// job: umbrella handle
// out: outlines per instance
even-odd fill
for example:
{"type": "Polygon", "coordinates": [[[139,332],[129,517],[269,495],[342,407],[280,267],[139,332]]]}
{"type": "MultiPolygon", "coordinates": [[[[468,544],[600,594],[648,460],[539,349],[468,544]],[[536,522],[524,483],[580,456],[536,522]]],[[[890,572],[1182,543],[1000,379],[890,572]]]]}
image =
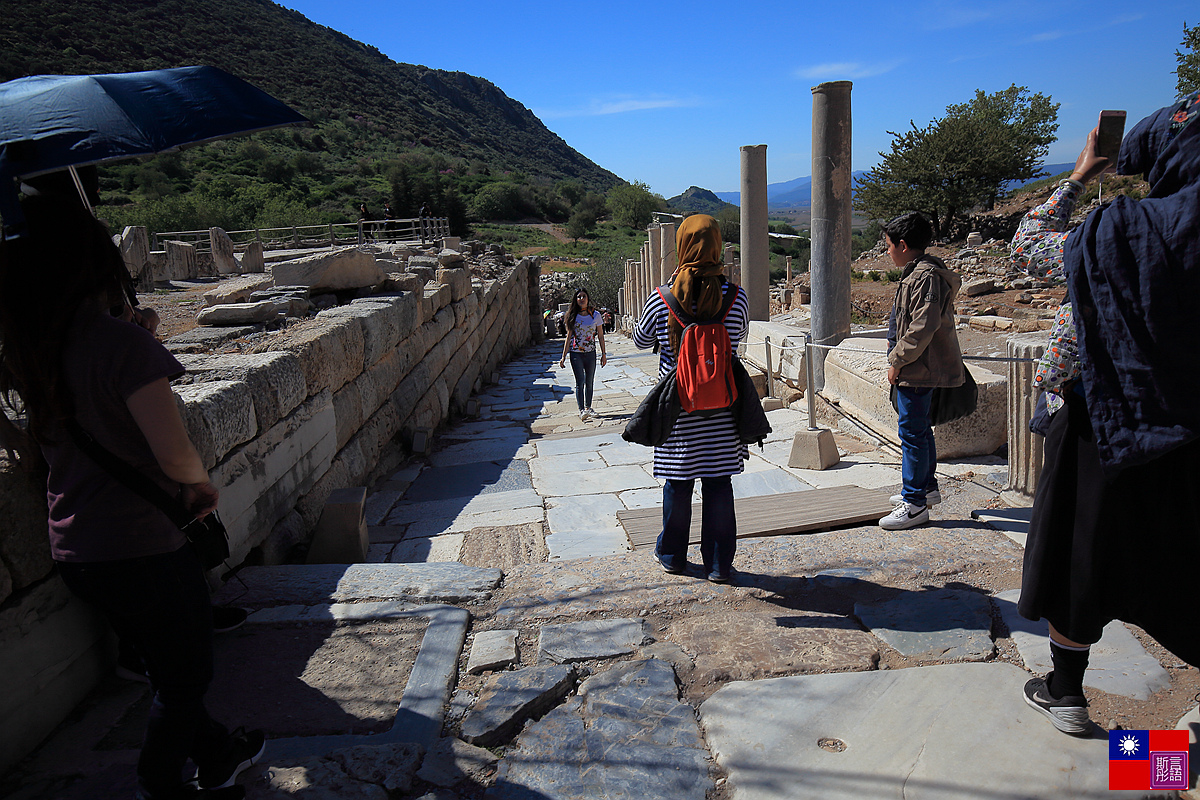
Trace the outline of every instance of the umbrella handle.
{"type": "Polygon", "coordinates": [[[76,168],[74,165],[69,165],[68,170],[79,195],[82,203],[91,215],[95,218],[95,212],[87,196],[87,194],[76,168]]]}

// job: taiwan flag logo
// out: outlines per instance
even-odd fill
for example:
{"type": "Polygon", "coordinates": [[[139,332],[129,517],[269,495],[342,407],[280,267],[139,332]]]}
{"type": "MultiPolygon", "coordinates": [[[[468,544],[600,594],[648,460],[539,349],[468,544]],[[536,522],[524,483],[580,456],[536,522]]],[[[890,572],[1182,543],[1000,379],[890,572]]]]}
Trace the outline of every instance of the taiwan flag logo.
{"type": "Polygon", "coordinates": [[[1189,732],[1185,730],[1115,730],[1109,732],[1109,790],[1146,790],[1150,789],[1185,790],[1189,788],[1189,769],[1188,758],[1189,732]]]}

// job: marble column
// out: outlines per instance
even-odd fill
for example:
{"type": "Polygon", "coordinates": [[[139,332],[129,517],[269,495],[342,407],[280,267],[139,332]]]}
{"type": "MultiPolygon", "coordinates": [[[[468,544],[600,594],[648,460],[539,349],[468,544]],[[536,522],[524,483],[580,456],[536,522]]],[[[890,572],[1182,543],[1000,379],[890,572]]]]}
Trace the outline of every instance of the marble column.
{"type": "MultiPolygon", "coordinates": [[[[1029,424],[1037,401],[1037,392],[1034,388],[1034,361],[1008,362],[1007,384],[1008,400],[1007,407],[1008,483],[1001,497],[1011,505],[1028,507],[1032,504],[1044,458],[1044,437],[1029,431],[1029,424]]],[[[1009,358],[1038,359],[1044,353],[1048,338],[1045,332],[1008,337],[1007,342],[1007,354],[1009,358]]]]}
{"type": "Polygon", "coordinates": [[[656,223],[650,225],[647,229],[651,269],[650,273],[652,282],[651,291],[662,283],[661,275],[662,269],[662,257],[661,226],[656,223]]]}
{"type": "Polygon", "coordinates": [[[790,286],[793,280],[792,265],[792,256],[785,256],[786,272],[786,285],[790,286]]]}
{"type": "MultiPolygon", "coordinates": [[[[851,81],[835,81],[813,86],[812,146],[811,297],[811,324],[814,343],[836,345],[848,336],[850,331],[851,201],[851,81]]],[[[823,388],[826,350],[817,350],[813,361],[816,389],[823,388]]]]}
{"type": "Polygon", "coordinates": [[[678,263],[676,247],[676,223],[661,223],[659,227],[660,241],[660,285],[666,284],[674,273],[678,263]]]}
{"type": "Polygon", "coordinates": [[[741,218],[740,222],[741,264],[741,284],[747,293],[749,320],[769,320],[769,248],[767,206],[767,192],[766,145],[741,146],[741,218]]]}

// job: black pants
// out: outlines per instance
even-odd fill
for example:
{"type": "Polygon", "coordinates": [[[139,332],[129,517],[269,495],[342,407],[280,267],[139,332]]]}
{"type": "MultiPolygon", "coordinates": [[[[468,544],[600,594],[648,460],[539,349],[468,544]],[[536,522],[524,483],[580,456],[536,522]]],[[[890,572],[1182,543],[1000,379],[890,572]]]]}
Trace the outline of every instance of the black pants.
{"type": "Polygon", "coordinates": [[[221,757],[228,746],[229,732],[208,716],[203,700],[213,675],[212,620],[209,590],[201,566],[191,548],[186,545],[173,553],[109,562],[75,563],[59,562],[60,575],[72,592],[102,612],[121,638],[137,652],[145,664],[154,694],[137,771],[140,796],[147,798],[170,796],[180,789],[183,767],[189,757],[199,766],[221,757]]]}

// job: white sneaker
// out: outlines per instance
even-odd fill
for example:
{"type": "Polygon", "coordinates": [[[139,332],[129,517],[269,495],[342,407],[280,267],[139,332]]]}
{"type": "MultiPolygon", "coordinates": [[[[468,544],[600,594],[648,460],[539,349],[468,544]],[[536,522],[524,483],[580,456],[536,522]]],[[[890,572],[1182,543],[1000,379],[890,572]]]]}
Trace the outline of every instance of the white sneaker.
{"type": "MultiPolygon", "coordinates": [[[[935,489],[926,493],[926,506],[929,507],[939,504],[943,501],[939,490],[935,489]]],[[[902,494],[897,494],[890,497],[888,501],[895,505],[906,502],[902,494]]]]}
{"type": "Polygon", "coordinates": [[[903,501],[897,504],[893,512],[879,520],[880,527],[886,530],[901,530],[925,524],[929,521],[928,506],[916,506],[903,501]]]}
{"type": "Polygon", "coordinates": [[[589,410],[585,409],[579,412],[580,419],[584,421],[588,420],[589,416],[589,410]]]}
{"type": "Polygon", "coordinates": [[[590,407],[588,407],[585,411],[589,417],[593,417],[596,416],[596,412],[590,407]]]}

